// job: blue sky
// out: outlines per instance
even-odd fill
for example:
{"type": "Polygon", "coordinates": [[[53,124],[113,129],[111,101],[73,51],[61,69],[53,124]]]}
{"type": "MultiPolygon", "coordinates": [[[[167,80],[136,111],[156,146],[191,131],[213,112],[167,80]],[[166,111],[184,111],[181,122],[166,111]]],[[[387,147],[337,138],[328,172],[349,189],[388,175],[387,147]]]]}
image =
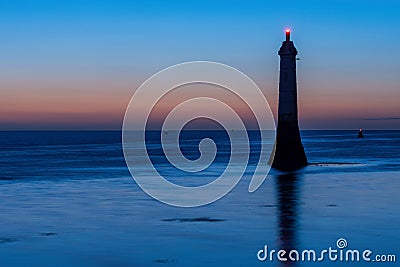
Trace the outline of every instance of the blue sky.
{"type": "Polygon", "coordinates": [[[246,73],[259,85],[275,110],[279,62],[277,51],[284,38],[283,28],[292,27],[292,37],[299,52],[298,73],[301,125],[304,129],[356,129],[360,127],[378,129],[400,129],[400,116],[398,63],[400,59],[399,52],[400,4],[396,1],[136,1],[0,1],[0,31],[2,35],[0,46],[0,89],[2,93],[0,100],[0,129],[61,128],[119,129],[128,100],[137,86],[152,74],[170,65],[193,60],[209,60],[228,64],[246,73]]]}

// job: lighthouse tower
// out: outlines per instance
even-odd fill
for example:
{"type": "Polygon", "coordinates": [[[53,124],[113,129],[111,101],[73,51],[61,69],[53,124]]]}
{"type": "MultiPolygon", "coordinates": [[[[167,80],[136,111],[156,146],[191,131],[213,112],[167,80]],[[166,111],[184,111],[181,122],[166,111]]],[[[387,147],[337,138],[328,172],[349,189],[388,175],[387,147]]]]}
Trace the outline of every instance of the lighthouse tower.
{"type": "Polygon", "coordinates": [[[290,30],[286,29],[286,39],[279,50],[280,62],[279,95],[278,120],[277,134],[274,159],[272,167],[284,171],[290,171],[298,169],[307,165],[307,159],[301,140],[298,124],[297,97],[296,63],[297,51],[293,43],[290,39],[290,30]]]}

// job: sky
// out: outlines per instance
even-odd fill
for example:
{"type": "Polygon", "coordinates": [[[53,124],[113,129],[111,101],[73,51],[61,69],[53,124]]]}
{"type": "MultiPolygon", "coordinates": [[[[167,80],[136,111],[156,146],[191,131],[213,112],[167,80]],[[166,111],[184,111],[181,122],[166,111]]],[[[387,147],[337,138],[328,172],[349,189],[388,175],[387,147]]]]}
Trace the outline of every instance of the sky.
{"type": "Polygon", "coordinates": [[[304,129],[400,129],[400,77],[399,73],[400,51],[400,1],[343,0],[327,1],[207,1],[88,1],[18,1],[0,1],[0,130],[120,130],[124,114],[131,97],[140,84],[153,74],[171,65],[194,60],[217,61],[231,66],[251,77],[262,90],[272,109],[276,114],[279,70],[279,57],[277,53],[284,38],[284,29],[289,26],[292,30],[292,39],[299,52],[297,65],[300,127],[304,129]]]}

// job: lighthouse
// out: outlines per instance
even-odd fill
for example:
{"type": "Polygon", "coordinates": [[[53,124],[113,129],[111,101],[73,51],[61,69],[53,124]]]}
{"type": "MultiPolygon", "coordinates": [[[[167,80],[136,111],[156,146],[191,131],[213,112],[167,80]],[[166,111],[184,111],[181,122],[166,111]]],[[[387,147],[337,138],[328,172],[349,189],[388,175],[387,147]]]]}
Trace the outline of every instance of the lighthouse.
{"type": "Polygon", "coordinates": [[[280,61],[279,94],[278,119],[274,161],[273,162],[272,167],[282,171],[292,171],[298,169],[307,165],[307,159],[301,139],[298,123],[297,92],[296,61],[297,51],[293,43],[290,39],[291,29],[285,29],[286,39],[283,43],[279,51],[280,61]]]}

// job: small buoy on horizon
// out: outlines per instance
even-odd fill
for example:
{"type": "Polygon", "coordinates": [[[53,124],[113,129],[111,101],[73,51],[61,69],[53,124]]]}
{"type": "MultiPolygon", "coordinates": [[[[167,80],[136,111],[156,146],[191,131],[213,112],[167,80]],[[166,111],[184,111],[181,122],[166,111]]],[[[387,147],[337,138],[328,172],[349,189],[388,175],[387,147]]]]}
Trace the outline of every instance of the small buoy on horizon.
{"type": "Polygon", "coordinates": [[[358,138],[363,138],[364,137],[362,129],[361,128],[359,129],[358,138]]]}

